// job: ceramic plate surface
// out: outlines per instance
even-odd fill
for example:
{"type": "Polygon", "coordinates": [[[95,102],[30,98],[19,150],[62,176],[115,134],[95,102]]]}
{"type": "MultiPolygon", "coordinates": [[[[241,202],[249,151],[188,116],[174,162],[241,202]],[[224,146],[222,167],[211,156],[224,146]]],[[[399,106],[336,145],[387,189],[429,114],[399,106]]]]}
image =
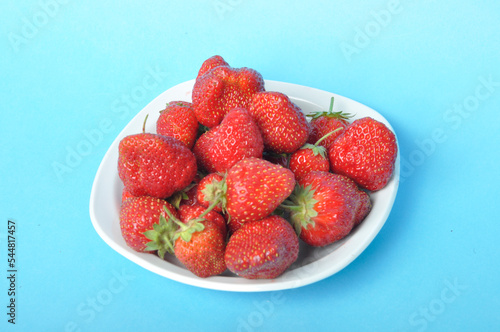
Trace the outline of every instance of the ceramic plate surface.
{"type": "MultiPolygon", "coordinates": [[[[176,100],[191,101],[191,91],[195,80],[191,80],[170,88],[156,98],[135,116],[114,141],[102,160],[95,177],[90,198],[90,215],[94,228],[102,239],[112,248],[120,254],[144,268],[167,278],[190,285],[217,290],[247,292],[282,290],[304,286],[331,276],[345,267],[360,255],[376,236],[384,224],[392,208],[398,188],[400,175],[399,150],[393,176],[386,187],[381,190],[370,194],[374,206],[366,219],[345,238],[328,246],[320,248],[313,248],[301,243],[299,258],[282,276],[272,280],[248,280],[234,275],[227,270],[223,275],[206,278],[199,278],[187,270],[170,254],[164,261],[155,255],[136,252],[129,248],[122,237],[119,225],[119,213],[121,201],[122,182],[119,178],[117,169],[119,141],[125,136],[142,132],[142,128],[145,116],[149,114],[145,132],[155,132],[155,124],[159,114],[168,102],[176,100]]],[[[328,110],[331,97],[335,97],[334,111],[341,110],[355,115],[354,119],[369,116],[385,124],[394,131],[386,119],[376,111],[360,103],[336,94],[308,87],[275,81],[265,80],[265,91],[278,91],[284,93],[306,113],[328,110]]]]}

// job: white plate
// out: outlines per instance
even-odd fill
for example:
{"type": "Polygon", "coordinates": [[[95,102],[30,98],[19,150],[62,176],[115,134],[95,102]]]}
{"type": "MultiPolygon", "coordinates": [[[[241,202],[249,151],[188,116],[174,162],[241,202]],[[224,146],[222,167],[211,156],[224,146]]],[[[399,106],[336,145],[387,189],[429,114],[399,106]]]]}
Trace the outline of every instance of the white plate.
{"type": "MultiPolygon", "coordinates": [[[[398,189],[400,175],[399,154],[397,158],[393,177],[385,188],[372,194],[373,209],[360,226],[356,228],[344,239],[328,246],[320,248],[314,248],[301,244],[299,258],[282,276],[272,280],[248,280],[234,275],[227,271],[221,275],[203,279],[194,275],[186,269],[173,256],[163,260],[152,254],[135,252],[127,246],[121,234],[119,224],[119,212],[121,201],[121,193],[123,186],[117,172],[118,144],[123,137],[141,132],[145,116],[149,114],[145,132],[155,132],[155,124],[161,110],[165,107],[167,102],[177,100],[191,101],[191,91],[195,80],[191,80],[173,87],[160,95],[139,112],[121,132],[112,144],[101,162],[95,177],[90,198],[90,215],[94,228],[104,241],[117,252],[146,269],[173,280],[190,285],[217,290],[247,292],[281,290],[304,286],[326,278],[341,270],[359,256],[379,232],[389,215],[398,189]]],[[[384,123],[394,131],[386,119],[380,114],[368,107],[352,100],[332,93],[308,87],[275,81],[265,80],[266,91],[278,91],[287,95],[306,113],[328,110],[331,97],[335,97],[334,109],[354,114],[354,119],[369,116],[384,123]]]]}

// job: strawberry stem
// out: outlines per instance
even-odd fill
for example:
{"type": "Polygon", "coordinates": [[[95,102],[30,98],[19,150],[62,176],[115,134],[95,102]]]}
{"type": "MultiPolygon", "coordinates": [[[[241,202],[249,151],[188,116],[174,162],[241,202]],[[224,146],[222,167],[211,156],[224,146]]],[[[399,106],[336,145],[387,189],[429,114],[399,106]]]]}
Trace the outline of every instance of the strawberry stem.
{"type": "Polygon", "coordinates": [[[174,241],[180,237],[185,241],[188,242],[190,241],[193,233],[201,231],[204,229],[204,225],[200,222],[204,220],[202,218],[198,218],[190,220],[186,223],[184,223],[178,219],[165,207],[165,210],[171,222],[175,223],[178,227],[177,231],[172,235],[172,241],[174,241]]]}
{"type": "Polygon", "coordinates": [[[217,206],[220,202],[222,197],[222,193],[219,193],[215,198],[211,204],[199,217],[199,218],[203,218],[217,206]]]}
{"type": "Polygon", "coordinates": [[[145,133],[145,130],[146,124],[149,114],[147,114],[145,118],[143,123],[142,132],[145,133]]]}
{"type": "Polygon", "coordinates": [[[205,215],[216,206],[220,204],[222,211],[225,211],[226,203],[226,195],[227,189],[226,178],[227,174],[225,174],[221,180],[213,179],[211,183],[207,184],[202,190],[206,201],[210,203],[209,207],[207,209],[203,215],[205,215]]]}
{"type": "Polygon", "coordinates": [[[334,96],[332,96],[330,102],[329,111],[327,112],[332,113],[334,104],[334,96]]]}
{"type": "Polygon", "coordinates": [[[317,141],[314,145],[314,146],[318,146],[320,143],[333,134],[343,129],[344,128],[340,127],[326,134],[317,141]]]}

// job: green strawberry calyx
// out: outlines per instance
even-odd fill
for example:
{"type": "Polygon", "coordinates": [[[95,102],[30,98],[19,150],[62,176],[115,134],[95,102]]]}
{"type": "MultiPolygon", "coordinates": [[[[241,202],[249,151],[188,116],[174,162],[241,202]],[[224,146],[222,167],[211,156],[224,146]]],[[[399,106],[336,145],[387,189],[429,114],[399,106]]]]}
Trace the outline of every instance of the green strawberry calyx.
{"type": "Polygon", "coordinates": [[[179,237],[186,242],[191,241],[192,233],[199,232],[204,230],[204,226],[202,222],[206,219],[202,218],[209,212],[208,209],[201,215],[197,218],[189,220],[187,223],[184,223],[177,218],[169,211],[165,208],[169,218],[169,221],[177,226],[177,230],[172,234],[171,239],[172,242],[175,242],[179,237]]]}
{"type": "Polygon", "coordinates": [[[341,111],[333,112],[334,98],[332,95],[330,102],[330,106],[328,111],[317,112],[305,115],[308,117],[312,117],[310,118],[315,119],[324,116],[324,117],[335,118],[343,120],[347,120],[353,117],[353,115],[349,113],[345,113],[341,111]]]}
{"type": "Polygon", "coordinates": [[[146,238],[150,240],[146,245],[146,251],[157,251],[158,256],[163,259],[165,254],[168,253],[174,254],[174,244],[177,239],[180,238],[186,242],[190,242],[194,233],[203,231],[205,227],[203,223],[206,220],[205,217],[210,211],[214,209],[216,205],[220,203],[223,193],[219,193],[215,198],[214,202],[201,214],[196,218],[192,219],[185,223],[181,221],[173,215],[171,211],[165,206],[164,210],[168,217],[168,219],[161,214],[159,218],[159,223],[153,225],[153,229],[143,233],[146,238]]]}
{"type": "Polygon", "coordinates": [[[149,116],[149,115],[148,113],[145,117],[144,122],[143,120],[142,133],[145,133],[146,132],[145,128],[146,130],[146,126],[147,120],[149,116]]]}
{"type": "Polygon", "coordinates": [[[198,184],[194,181],[185,188],[175,193],[170,197],[168,198],[168,202],[178,209],[179,208],[182,201],[183,200],[188,200],[189,198],[187,192],[197,185],[195,184],[198,184]]]}
{"type": "Polygon", "coordinates": [[[307,229],[309,225],[313,228],[315,224],[314,219],[318,214],[314,208],[315,204],[319,201],[314,198],[315,191],[311,185],[304,187],[300,185],[296,185],[293,192],[286,201],[280,205],[281,208],[290,211],[290,220],[297,234],[300,235],[302,229],[307,229]]]}
{"type": "Polygon", "coordinates": [[[225,210],[227,203],[226,194],[227,190],[226,175],[224,175],[222,180],[219,181],[214,178],[211,183],[207,184],[201,191],[203,193],[205,200],[211,204],[207,209],[208,211],[204,211],[207,213],[216,206],[220,206],[223,212],[227,212],[225,210]]]}
{"type": "Polygon", "coordinates": [[[326,159],[326,148],[320,145],[318,145],[328,137],[342,129],[344,128],[336,128],[336,129],[326,134],[322,137],[314,144],[307,143],[302,146],[301,149],[311,149],[314,155],[315,156],[320,155],[324,158],[326,159]]]}
{"type": "Polygon", "coordinates": [[[197,232],[202,232],[205,228],[204,224],[201,222],[205,220],[202,218],[191,219],[188,223],[183,223],[177,220],[173,220],[179,227],[179,228],[175,233],[173,239],[174,241],[180,238],[186,242],[190,242],[193,234],[197,232]]]}
{"type": "MultiPolygon", "coordinates": [[[[174,251],[172,239],[173,239],[173,236],[177,229],[177,227],[174,223],[170,222],[170,216],[168,220],[161,214],[159,218],[159,222],[153,225],[153,229],[147,231],[143,233],[146,238],[150,240],[146,245],[146,251],[157,251],[159,257],[163,259],[166,252],[173,253],[174,251]]],[[[171,215],[170,210],[166,207],[164,207],[165,211],[169,211],[166,213],[171,215]]]]}
{"type": "Polygon", "coordinates": [[[299,149],[304,150],[309,149],[313,151],[314,156],[320,155],[324,158],[326,159],[326,148],[325,148],[322,146],[314,144],[306,143],[299,149]]]}
{"type": "Polygon", "coordinates": [[[191,107],[191,103],[184,101],[172,101],[167,103],[166,104],[165,109],[159,111],[160,114],[166,111],[168,112],[172,107],[187,107],[187,108],[191,107]]]}

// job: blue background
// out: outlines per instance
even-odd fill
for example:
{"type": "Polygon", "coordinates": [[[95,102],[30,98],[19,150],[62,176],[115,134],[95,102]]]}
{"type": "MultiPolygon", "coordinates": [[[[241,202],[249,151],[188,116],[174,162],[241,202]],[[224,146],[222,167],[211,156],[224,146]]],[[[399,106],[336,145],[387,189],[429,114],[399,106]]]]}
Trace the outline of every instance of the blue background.
{"type": "Polygon", "coordinates": [[[179,331],[491,331],[500,329],[500,272],[498,203],[500,119],[500,5],[499,1],[408,1],[245,1],[241,0],[171,1],[2,1],[0,5],[0,148],[0,271],[0,328],[24,331],[137,331],[157,329],[179,331]],[[112,250],[93,230],[88,211],[90,192],[95,173],[111,142],[132,117],[160,93],[175,85],[194,78],[202,61],[219,53],[234,67],[251,66],[268,79],[305,85],[337,93],[368,105],[385,116],[397,132],[401,156],[401,183],[394,207],[383,229],[363,254],[341,272],[317,283],[293,290],[257,293],[234,293],[201,289],[171,281],[139,267],[112,250]],[[7,322],[7,219],[17,223],[17,314],[15,328],[7,322]]]}

